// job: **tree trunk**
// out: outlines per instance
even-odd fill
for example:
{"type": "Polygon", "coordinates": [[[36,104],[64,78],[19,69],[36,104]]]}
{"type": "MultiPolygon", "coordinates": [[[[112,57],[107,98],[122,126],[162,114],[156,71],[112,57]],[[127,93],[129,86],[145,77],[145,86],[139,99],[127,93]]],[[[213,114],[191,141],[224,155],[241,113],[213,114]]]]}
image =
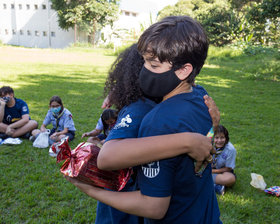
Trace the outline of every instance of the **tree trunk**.
{"type": "Polygon", "coordinates": [[[95,41],[96,29],[96,21],[95,20],[93,21],[92,30],[89,36],[89,41],[92,45],[93,47],[95,45],[95,41]]]}
{"type": "Polygon", "coordinates": [[[74,29],[74,43],[76,43],[77,39],[77,26],[75,22],[74,29]]]}

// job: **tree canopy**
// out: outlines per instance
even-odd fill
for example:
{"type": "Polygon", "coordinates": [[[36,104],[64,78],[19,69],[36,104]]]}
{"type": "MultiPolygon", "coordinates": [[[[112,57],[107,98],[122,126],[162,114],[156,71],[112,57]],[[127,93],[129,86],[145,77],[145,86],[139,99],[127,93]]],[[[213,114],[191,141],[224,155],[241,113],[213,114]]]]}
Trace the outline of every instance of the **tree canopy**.
{"type": "Polygon", "coordinates": [[[63,29],[76,28],[76,24],[81,30],[85,31],[89,34],[91,34],[91,42],[94,43],[95,35],[96,31],[102,27],[108,24],[112,25],[114,21],[118,18],[119,0],[51,0],[52,4],[52,7],[56,10],[58,14],[58,18],[59,26],[63,29]]]}
{"type": "Polygon", "coordinates": [[[219,46],[232,43],[236,43],[240,41],[256,44],[261,44],[279,46],[280,38],[280,7],[279,0],[254,0],[256,1],[248,0],[180,0],[173,6],[167,6],[159,12],[159,19],[169,15],[188,15],[198,20],[204,27],[212,44],[219,46]]]}

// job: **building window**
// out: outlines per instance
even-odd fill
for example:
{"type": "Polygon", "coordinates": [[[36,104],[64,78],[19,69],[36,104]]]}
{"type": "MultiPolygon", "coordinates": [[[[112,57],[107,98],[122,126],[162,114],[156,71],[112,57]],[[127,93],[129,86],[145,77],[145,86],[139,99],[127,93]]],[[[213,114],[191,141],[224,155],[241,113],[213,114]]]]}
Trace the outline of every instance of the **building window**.
{"type": "Polygon", "coordinates": [[[54,37],[55,37],[55,32],[51,32],[51,36],[54,37]]]}
{"type": "Polygon", "coordinates": [[[43,11],[44,10],[46,9],[46,5],[44,3],[42,6],[43,11]]]}
{"type": "Polygon", "coordinates": [[[38,10],[38,5],[36,3],[34,6],[35,11],[36,10],[38,10]]]}
{"type": "Polygon", "coordinates": [[[47,32],[45,31],[43,31],[43,36],[47,36],[47,32]]]}
{"type": "Polygon", "coordinates": [[[12,31],[13,36],[14,35],[16,35],[16,30],[14,28],[12,31]]]}
{"type": "Polygon", "coordinates": [[[28,10],[30,9],[30,5],[28,3],[26,6],[27,11],[28,10]]]}
{"type": "Polygon", "coordinates": [[[54,9],[53,5],[51,3],[50,8],[53,9],[54,9]]]}
{"type": "Polygon", "coordinates": [[[5,34],[8,35],[9,34],[8,29],[5,29],[5,34]]]}
{"type": "Polygon", "coordinates": [[[23,30],[20,30],[20,35],[23,35],[24,34],[23,30]]]}
{"type": "Polygon", "coordinates": [[[129,16],[131,14],[129,12],[125,11],[125,16],[129,16]]]}
{"type": "Polygon", "coordinates": [[[14,4],[11,4],[11,9],[14,9],[14,4]]]}
{"type": "Polygon", "coordinates": [[[3,5],[3,9],[7,9],[7,5],[4,3],[3,5]]]}
{"type": "Polygon", "coordinates": [[[39,36],[39,31],[35,31],[35,36],[39,36]]]}
{"type": "Polygon", "coordinates": [[[138,15],[136,13],[132,13],[132,16],[135,17],[138,15]]]}
{"type": "Polygon", "coordinates": [[[19,8],[21,11],[22,7],[22,4],[19,4],[19,8]]]}
{"type": "Polygon", "coordinates": [[[29,30],[27,30],[27,35],[30,36],[31,36],[31,31],[29,30]]]}

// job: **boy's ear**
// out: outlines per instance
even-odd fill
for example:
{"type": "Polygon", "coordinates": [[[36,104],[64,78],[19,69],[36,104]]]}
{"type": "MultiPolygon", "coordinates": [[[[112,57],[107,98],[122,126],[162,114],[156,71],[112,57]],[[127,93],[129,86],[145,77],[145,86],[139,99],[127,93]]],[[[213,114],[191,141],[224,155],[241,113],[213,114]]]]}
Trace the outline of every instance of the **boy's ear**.
{"type": "Polygon", "coordinates": [[[182,81],[186,79],[191,73],[193,71],[193,67],[190,63],[186,63],[183,67],[175,71],[175,73],[180,80],[182,81]]]}

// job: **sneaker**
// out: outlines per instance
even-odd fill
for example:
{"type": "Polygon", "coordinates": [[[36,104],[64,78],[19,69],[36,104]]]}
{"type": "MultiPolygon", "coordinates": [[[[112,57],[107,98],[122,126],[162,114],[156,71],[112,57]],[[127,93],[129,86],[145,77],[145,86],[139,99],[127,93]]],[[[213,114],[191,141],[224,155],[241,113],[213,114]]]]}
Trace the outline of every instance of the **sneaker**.
{"type": "Polygon", "coordinates": [[[20,138],[29,139],[31,135],[31,134],[32,133],[28,132],[27,133],[21,136],[20,137],[20,138]]]}
{"type": "Polygon", "coordinates": [[[30,141],[34,142],[36,138],[35,136],[30,136],[29,139],[30,141]]]}
{"type": "Polygon", "coordinates": [[[224,195],[225,191],[225,186],[223,185],[215,184],[215,192],[220,195],[224,195]]]}
{"type": "Polygon", "coordinates": [[[4,133],[0,133],[0,138],[3,140],[9,137],[9,136],[4,133]]]}

